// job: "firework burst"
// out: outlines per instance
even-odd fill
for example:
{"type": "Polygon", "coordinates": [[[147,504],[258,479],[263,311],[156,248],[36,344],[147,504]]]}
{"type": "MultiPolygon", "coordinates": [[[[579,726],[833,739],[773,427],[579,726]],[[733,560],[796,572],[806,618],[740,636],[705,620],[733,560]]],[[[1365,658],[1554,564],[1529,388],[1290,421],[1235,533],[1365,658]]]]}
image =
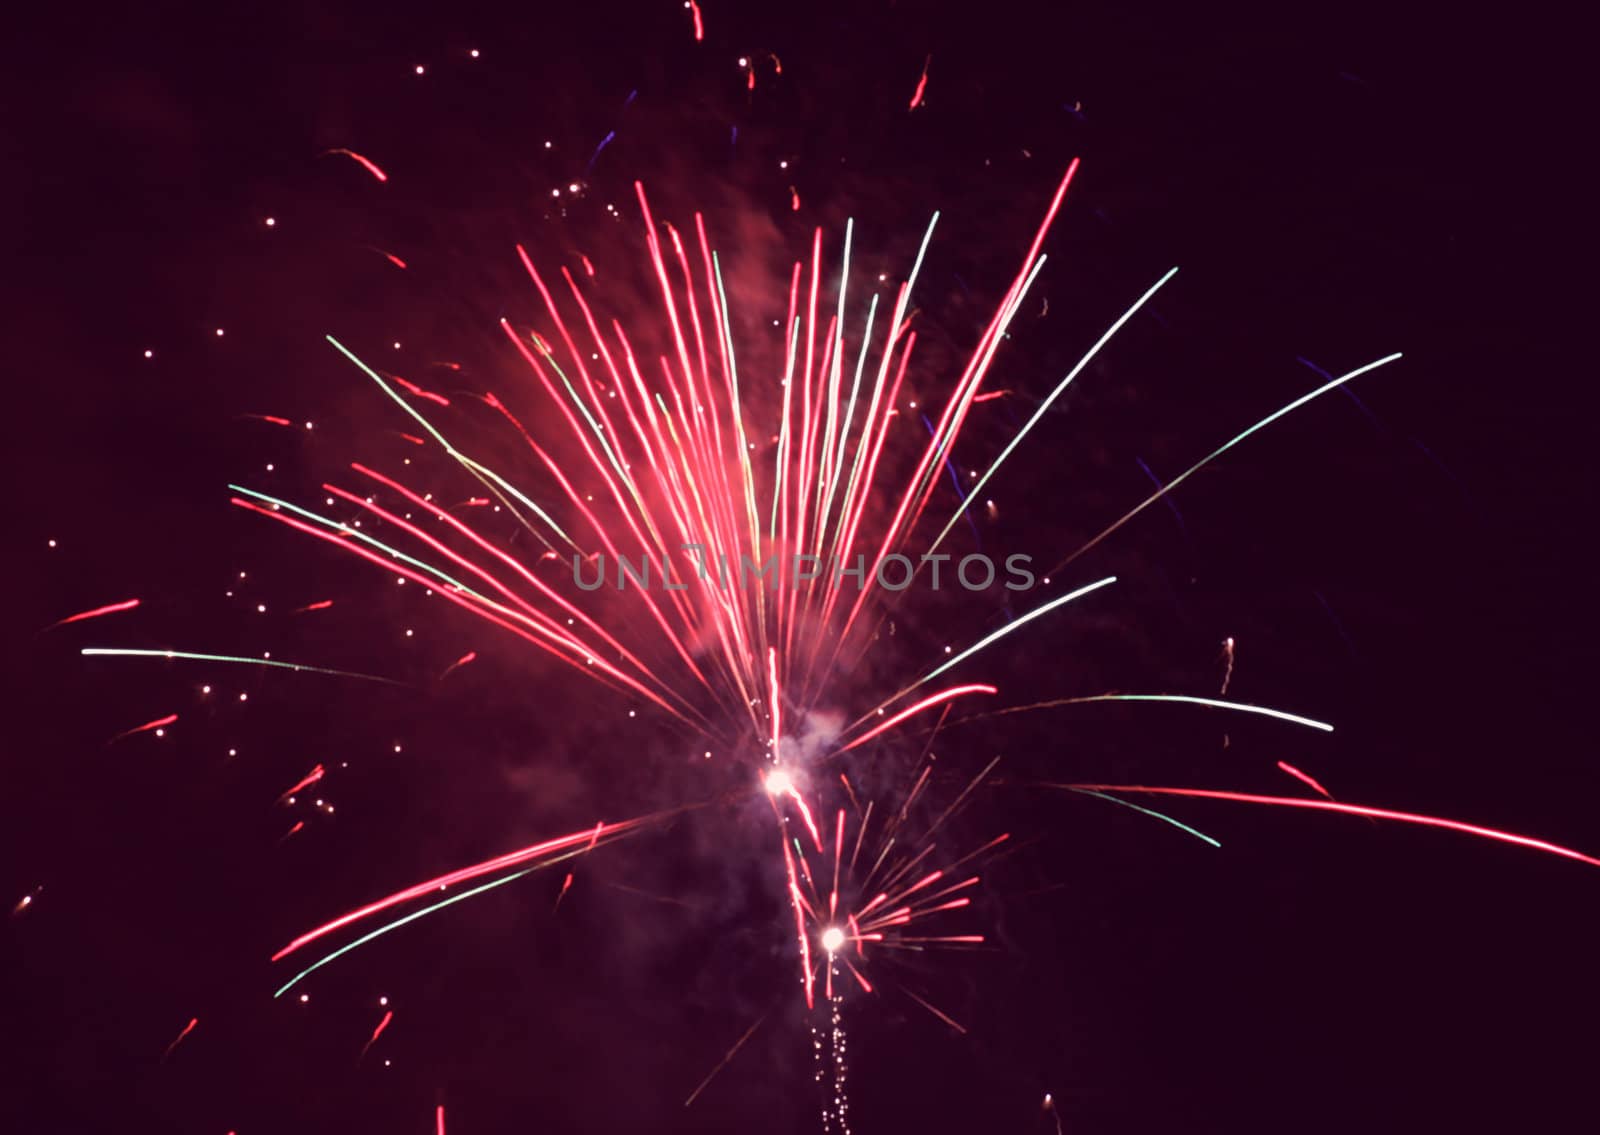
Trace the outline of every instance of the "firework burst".
{"type": "MultiPolygon", "coordinates": [[[[777,373],[744,373],[722,262],[700,213],[686,230],[655,218],[642,185],[636,188],[647,259],[660,304],[644,338],[607,314],[572,270],[542,268],[524,248],[515,252],[544,311],[537,327],[502,318],[504,340],[546,402],[533,427],[492,391],[480,396],[522,450],[522,466],[500,472],[440,418],[451,399],[374,366],[334,337],[328,341],[408,418],[409,438],[456,466],[479,486],[464,505],[448,505],[391,472],[357,461],[316,507],[236,484],[232,503],[410,582],[620,696],[699,748],[720,753],[750,773],[743,793],[593,825],[439,875],[362,905],[298,936],[272,956],[276,962],[350,931],[360,933],[302,968],[277,989],[280,997],[321,967],[410,922],[558,863],[570,864],[555,903],[573,886],[573,860],[687,813],[763,798],[771,815],[769,859],[790,905],[798,991],[812,1020],[824,1129],[849,1131],[844,998],[879,991],[898,954],[981,948],[986,936],[968,920],[986,860],[1011,838],[1004,830],[967,845],[950,843],[946,821],[980,795],[1000,757],[935,798],[933,742],[943,728],[1009,713],[1111,701],[1161,703],[1260,716],[1324,732],[1333,726],[1297,713],[1210,697],[1157,693],[1082,694],[994,709],[1003,692],[974,663],[989,649],[1115,583],[1115,577],[1070,579],[995,630],[910,672],[886,698],[863,698],[849,678],[883,639],[881,624],[914,581],[953,557],[939,551],[990,481],[1077,377],[1175,274],[1167,271],[1100,336],[951,506],[942,478],[976,406],[1001,394],[984,389],[1009,328],[1045,263],[1043,245],[1079,168],[1074,161],[1059,182],[1019,266],[923,433],[895,429],[913,417],[903,395],[917,340],[912,296],[938,217],[933,217],[903,280],[862,300],[852,282],[853,223],[846,226],[835,263],[820,228],[789,275],[777,373]],[[867,792],[859,775],[887,745],[922,749],[892,791],[867,792]],[[530,538],[513,547],[471,516],[492,502],[530,538]]],[[[1574,850],[1476,825],[1335,802],[1311,775],[1279,762],[1321,798],[1272,797],[1210,790],[1098,784],[1051,784],[1120,804],[1216,843],[1184,822],[1121,798],[1144,794],[1225,799],[1432,825],[1596,864],[1574,850]]],[[[1392,354],[1333,379],[1237,434],[1063,559],[1044,583],[1213,460],[1287,413],[1400,356],[1392,354]]],[[[264,666],[359,679],[372,675],[216,652],[89,647],[83,653],[264,666]]],[[[952,1030],[966,1028],[925,990],[901,979],[893,987],[952,1030]]],[[[73,615],[66,623],[132,608],[134,600],[73,615]]],[[[287,798],[322,778],[320,764],[283,794],[287,798]]],[[[361,155],[338,149],[380,179],[387,176],[361,155]]],[[[742,1036],[711,1076],[733,1058],[764,1018],[742,1036]]],[[[175,714],[119,735],[161,730],[175,714]]],[[[440,679],[474,660],[469,651],[439,674],[440,679]]],[[[367,1043],[370,1048],[393,1018],[386,1012],[367,1043]]]]}

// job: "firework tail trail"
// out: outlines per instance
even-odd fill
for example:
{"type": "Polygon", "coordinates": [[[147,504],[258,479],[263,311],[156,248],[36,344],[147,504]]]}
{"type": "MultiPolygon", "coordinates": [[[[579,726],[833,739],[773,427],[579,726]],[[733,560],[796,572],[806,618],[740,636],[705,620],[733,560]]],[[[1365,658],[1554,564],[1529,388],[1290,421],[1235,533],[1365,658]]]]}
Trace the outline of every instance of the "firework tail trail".
{"type": "Polygon", "coordinates": [[[364,1058],[366,1054],[392,1022],[394,1015],[393,1010],[387,1010],[378,1023],[370,1037],[361,1050],[358,1060],[364,1058]]]}
{"type": "Polygon", "coordinates": [[[1116,582],[1116,576],[1111,576],[1079,588],[1055,599],[1012,621],[956,655],[886,700],[885,705],[914,690],[940,674],[954,667],[998,640],[1012,634],[1023,626],[1059,607],[1116,582]]]}
{"type": "MultiPolygon", "coordinates": [[[[1080,164],[1074,158],[1061,181],[1024,260],[1023,265],[964,370],[939,421],[937,435],[930,440],[911,479],[911,488],[903,495],[872,562],[874,576],[895,545],[918,520],[936,482],[937,463],[957,436],[1005,331],[1044,260],[1038,252],[1080,164]]],[[[867,588],[862,588],[839,630],[833,655],[836,659],[867,598],[867,588]]],[[[902,289],[892,326],[898,328],[903,317],[907,290],[902,289]]]]}
{"type": "Polygon", "coordinates": [[[325,152],[324,156],[339,155],[348,157],[359,164],[379,182],[387,182],[388,174],[368,158],[347,148],[335,148],[325,152]]]}
{"type": "Polygon", "coordinates": [[[452,663],[440,674],[437,680],[441,681],[456,671],[476,660],[477,656],[477,651],[469,651],[452,663]]]}
{"type": "Polygon", "coordinates": [[[1213,838],[1168,815],[1121,799],[1105,792],[1084,788],[1072,789],[1082,794],[1113,802],[1140,813],[1163,821],[1217,848],[1221,848],[1221,843],[1213,838]]]}
{"type": "Polygon", "coordinates": [[[278,799],[281,803],[305,788],[320,781],[325,775],[326,770],[323,765],[319,763],[307,775],[281,794],[278,799]]]}
{"type": "Polygon", "coordinates": [[[998,688],[984,684],[973,684],[948,689],[932,695],[910,706],[842,747],[839,752],[847,752],[871,740],[916,714],[930,707],[947,702],[951,699],[973,693],[996,694],[998,688]]]}
{"type": "Polygon", "coordinates": [[[1219,800],[1322,811],[1445,829],[1526,848],[1600,867],[1600,859],[1561,845],[1514,833],[1441,817],[1327,800],[1242,793],[1220,790],[1181,787],[1097,784],[1043,784],[1039,786],[1095,793],[1148,794],[1219,800]]]}
{"type": "Polygon", "coordinates": [[[112,737],[107,743],[110,744],[128,737],[150,731],[160,730],[178,721],[180,715],[173,713],[124,731],[112,737]]]}
{"type": "Polygon", "coordinates": [[[1197,462],[1068,556],[1052,569],[1050,574],[1055,574],[1093,548],[1143,511],[1151,504],[1173,492],[1181,483],[1244,440],[1299,407],[1355,378],[1402,358],[1402,353],[1396,352],[1359,367],[1300,397],[1254,424],[1197,462]]]}
{"type": "Polygon", "coordinates": [[[957,520],[968,511],[970,504],[1006,459],[1050,409],[1068,387],[1124,325],[1179,271],[1175,266],[1165,274],[1113,323],[1080,359],[1038,408],[966,494],[966,498],[929,546],[928,552],[936,551],[957,520]]]}
{"type": "Polygon", "coordinates": [[[44,628],[40,633],[78,622],[135,609],[140,606],[141,601],[136,598],[83,611],[59,620],[44,628]]]}
{"type": "Polygon", "coordinates": [[[163,1052],[162,1060],[165,1061],[175,1049],[198,1025],[198,1018],[192,1018],[169,1044],[163,1052]]]}
{"type": "Polygon", "coordinates": [[[1131,702],[1180,704],[1193,705],[1267,717],[1324,732],[1333,732],[1334,728],[1331,724],[1281,710],[1232,701],[1186,695],[1146,694],[1101,694],[1054,699],[1021,706],[1014,706],[957,719],[953,724],[958,725],[966,722],[1057,707],[1106,702],[1131,702]]]}
{"type": "Polygon", "coordinates": [[[440,584],[435,577],[395,563],[354,545],[340,535],[335,535],[272,509],[234,497],[231,503],[340,546],[351,553],[383,567],[389,572],[434,588],[437,594],[491,623],[511,632],[582,672],[591,666],[645,697],[674,716],[682,719],[682,714],[655,692],[607,662],[597,653],[589,651],[569,635],[510,607],[497,603],[458,584],[440,584]],[[551,643],[564,649],[558,651],[551,643]]]}
{"type": "Polygon", "coordinates": [[[770,1014],[770,1009],[753,1022],[716,1065],[684,1101],[684,1107],[688,1108],[713,1080],[717,1074],[731,1062],[737,1053],[765,1021],[770,1014]]]}
{"type": "Polygon", "coordinates": [[[680,808],[646,817],[591,828],[552,839],[469,866],[452,871],[404,889],[348,913],[322,926],[300,935],[271,957],[277,961],[328,934],[386,909],[438,890],[488,874],[546,860],[604,837],[608,840],[630,833],[651,822],[676,813],[680,808]]]}
{"type": "Polygon", "coordinates": [[[275,999],[287,992],[307,976],[340,957],[400,927],[427,916],[447,907],[512,882],[532,872],[538,868],[526,868],[423,908],[406,916],[383,925],[327,955],[298,973],[276,991],[273,995],[275,999]]]}
{"type": "Polygon", "coordinates": [[[1330,800],[1334,799],[1331,793],[1313,777],[1285,761],[1279,759],[1276,766],[1282,771],[1302,782],[1311,788],[1320,795],[1330,800]]]}
{"type": "Polygon", "coordinates": [[[404,684],[380,676],[268,659],[171,650],[91,647],[81,648],[80,654],[84,656],[135,657],[214,662],[256,666],[381,682],[393,685],[404,684]]]}
{"type": "MultiPolygon", "coordinates": [[[[553,909],[558,909],[562,900],[572,885],[576,872],[570,869],[565,877],[555,901],[553,909]]],[[[593,850],[604,829],[604,822],[598,822],[585,849],[585,853],[593,850]]]]}

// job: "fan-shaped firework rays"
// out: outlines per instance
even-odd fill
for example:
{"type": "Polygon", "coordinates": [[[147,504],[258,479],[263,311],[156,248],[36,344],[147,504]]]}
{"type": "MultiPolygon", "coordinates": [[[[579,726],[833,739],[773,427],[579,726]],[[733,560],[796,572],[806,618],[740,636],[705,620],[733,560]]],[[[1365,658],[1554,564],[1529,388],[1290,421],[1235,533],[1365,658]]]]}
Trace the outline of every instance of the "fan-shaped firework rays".
{"type": "MultiPolygon", "coordinates": [[[[564,462],[493,393],[482,396],[523,442],[544,490],[527,489],[464,452],[407,398],[445,402],[401,378],[388,378],[333,342],[548,550],[529,563],[430,497],[367,465],[351,464],[363,492],[329,483],[326,493],[377,523],[363,527],[239,485],[233,503],[340,547],[432,592],[602,683],[644,702],[699,740],[765,760],[764,789],[772,807],[809,1008],[819,979],[831,1003],[834,1092],[823,1123],[845,1125],[843,1039],[835,980],[847,974],[868,993],[867,959],[879,950],[979,944],[981,934],[922,931],[923,920],[967,906],[979,878],[963,868],[1008,838],[1002,833],[967,853],[941,859],[933,838],[995,765],[974,775],[925,828],[909,820],[930,785],[926,750],[896,799],[863,799],[841,758],[937,707],[936,732],[959,699],[998,690],[974,681],[916,694],[927,684],[1032,621],[1115,581],[1090,581],[1046,602],[919,675],[841,729],[817,729],[814,713],[852,700],[836,683],[876,638],[865,615],[881,606],[885,565],[904,560],[907,582],[929,563],[971,500],[1108,340],[1174,273],[1168,272],[1112,324],[1009,442],[913,562],[918,531],[1009,325],[1045,260],[1040,249],[1077,169],[1075,161],[1060,182],[1017,272],[922,441],[907,448],[890,434],[917,337],[907,313],[937,214],[891,304],[874,293],[859,318],[849,306],[852,226],[846,226],[835,291],[826,296],[822,231],[790,275],[780,375],[741,376],[721,264],[698,213],[691,240],[653,219],[642,186],[638,195],[668,353],[643,358],[620,322],[600,316],[566,268],[554,290],[524,250],[517,250],[550,320],[543,332],[501,326],[563,425],[564,462]],[[621,594],[603,602],[550,580],[546,562],[571,557],[579,589],[583,564],[615,565],[621,594]],[[841,788],[849,806],[823,806],[841,788]],[[775,423],[759,416],[776,403],[775,423]]],[[[494,876],[370,931],[298,973],[278,993],[360,944],[425,915],[698,805],[604,823],[432,878],[356,909],[289,942],[274,960],[381,913],[468,882],[494,876]]],[[[1063,785],[1088,793],[1151,792],[1289,805],[1436,825],[1596,863],[1571,849],[1454,821],[1322,801],[1143,786],[1063,785]]],[[[1285,413],[1397,356],[1391,355],[1333,380],[1243,431],[1095,537],[1070,562],[1213,459],[1285,413]]],[[[1066,698],[1000,712],[1106,700],[1182,702],[1262,714],[1324,731],[1332,727],[1296,714],[1187,695],[1099,695],[1066,698]]],[[[91,648],[87,653],[144,654],[317,669],[224,655],[91,648]]],[[[961,1025],[909,988],[905,992],[956,1028],[961,1025]]]]}
{"type": "MultiPolygon", "coordinates": [[[[750,431],[721,269],[701,217],[696,217],[697,258],[669,224],[662,241],[641,187],[639,199],[673,356],[641,361],[620,322],[604,328],[570,271],[562,271],[578,333],[526,251],[517,250],[552,322],[550,334],[504,331],[554,405],[583,461],[564,468],[498,397],[484,399],[506,418],[557,490],[558,505],[544,504],[459,449],[382,375],[336,344],[550,549],[541,559],[598,555],[630,573],[628,629],[615,631],[524,563],[429,498],[362,464],[352,469],[436,523],[430,531],[370,496],[327,484],[326,492],[404,535],[418,556],[350,524],[245,488],[235,503],[342,547],[418,583],[603,682],[639,696],[696,733],[760,752],[776,766],[785,753],[785,725],[838,698],[826,677],[866,639],[862,617],[882,565],[906,546],[937,486],[936,474],[964,424],[1003,336],[1044,259],[1039,248],[1077,167],[1063,177],[1016,278],[990,321],[905,483],[891,489],[879,472],[916,338],[906,314],[933,225],[885,320],[873,295],[859,335],[847,333],[851,228],[847,228],[837,291],[824,311],[822,232],[814,236],[809,274],[797,263],[790,280],[779,420],[771,430],[750,431]],[[650,564],[660,565],[664,578],[650,586],[650,564]],[[575,516],[564,527],[552,512],[575,516]]],[[[792,811],[809,838],[780,842],[799,939],[807,1003],[813,999],[812,938],[848,920],[852,942],[885,941],[885,930],[968,902],[937,883],[940,872],[904,878],[933,848],[927,845],[905,865],[887,856],[906,809],[867,852],[873,863],[859,884],[883,886],[855,915],[838,909],[846,815],[840,811],[826,841],[794,771],[777,771],[767,784],[782,831],[792,811]]],[[[567,855],[632,830],[633,820],[549,842],[409,888],[305,935],[278,955],[442,886],[567,855]]],[[[857,748],[923,711],[995,687],[968,683],[936,691],[883,716],[921,685],[966,657],[966,651],[865,712],[833,742],[840,753],[857,748]]],[[[860,816],[849,867],[861,858],[870,815],[860,816]]],[[[1035,615],[1087,593],[1108,580],[1055,599],[1035,615]]]]}

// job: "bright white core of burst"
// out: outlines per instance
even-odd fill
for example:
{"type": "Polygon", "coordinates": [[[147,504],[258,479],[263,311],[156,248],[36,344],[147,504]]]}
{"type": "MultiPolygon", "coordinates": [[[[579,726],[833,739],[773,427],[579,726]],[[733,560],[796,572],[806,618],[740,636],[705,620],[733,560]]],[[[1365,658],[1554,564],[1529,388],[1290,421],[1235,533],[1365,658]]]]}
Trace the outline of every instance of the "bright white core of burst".
{"type": "Polygon", "coordinates": [[[787,772],[780,769],[775,769],[767,773],[764,781],[765,789],[774,796],[789,794],[793,788],[792,782],[787,772]]]}
{"type": "Polygon", "coordinates": [[[845,933],[838,927],[828,927],[821,936],[821,942],[824,949],[831,954],[835,952],[845,943],[845,933]]]}

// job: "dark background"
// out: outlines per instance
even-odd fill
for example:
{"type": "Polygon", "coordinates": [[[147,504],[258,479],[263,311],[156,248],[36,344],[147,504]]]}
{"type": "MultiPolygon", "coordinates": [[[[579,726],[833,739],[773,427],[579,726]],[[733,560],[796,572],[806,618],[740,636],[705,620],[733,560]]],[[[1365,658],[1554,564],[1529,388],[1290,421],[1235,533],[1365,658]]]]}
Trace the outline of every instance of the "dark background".
{"type": "MultiPolygon", "coordinates": [[[[981,543],[1053,563],[1152,489],[1232,434],[1323,380],[1395,349],[1407,357],[1256,436],[1067,572],[1057,589],[1115,572],[1124,582],[983,664],[1011,701],[1113,689],[1216,693],[1223,638],[1239,642],[1232,695],[1337,722],[1332,737],[1171,707],[1089,707],[950,730],[939,747],[953,785],[999,752],[1007,778],[1166,783],[1296,794],[1275,760],[1305,767],[1342,799],[1457,817],[1600,851],[1592,820],[1589,361],[1553,345],[1582,324],[1584,91],[1564,49],[1577,30],[1518,11],[904,3],[704,5],[706,41],[693,42],[689,12],[668,1],[597,5],[81,9],[32,13],[6,60],[6,486],[10,502],[0,900],[36,897],[3,931],[7,1131],[427,1131],[441,1102],[455,1131],[815,1131],[817,1100],[787,921],[759,807],[709,812],[593,857],[554,917],[555,872],[536,876],[412,926],[315,975],[307,1003],[271,1001],[280,943],[372,896],[548,835],[710,794],[741,775],[686,760],[695,745],[452,612],[423,607],[365,567],[227,507],[230,479],[306,498],[351,458],[400,467],[406,421],[321,340],[325,333],[429,387],[527,393],[494,322],[540,318],[512,245],[553,266],[589,254],[621,307],[643,292],[634,178],[680,227],[704,208],[761,374],[789,260],[854,216],[860,272],[902,271],[930,212],[944,211],[923,278],[918,390],[935,401],[1006,285],[1065,163],[1085,162],[1046,248],[1051,259],[990,380],[1013,393],[976,422],[957,459],[981,467],[1106,324],[1173,263],[1181,274],[1085,375],[995,485],[981,543]],[[428,694],[269,672],[80,659],[94,643],[256,653],[397,675],[428,694]],[[333,816],[272,803],[318,761],[333,816]],[[62,615],[137,595],[138,612],[40,634],[62,615]],[[691,1109],[681,1102],[753,1020],[768,1019],[691,1109]],[[171,711],[182,719],[167,737],[106,738],[171,711]],[[327,148],[367,153],[391,175],[382,185],[327,148]],[[396,1020],[363,1060],[383,995],[396,1020]],[[317,421],[312,432],[263,425],[251,412],[317,421]],[[926,107],[905,107],[931,53],[926,107]],[[436,673],[474,648],[480,659],[443,683],[436,673]],[[331,597],[325,620],[290,613],[331,597]]],[[[1219,851],[1114,806],[1014,785],[987,790],[961,818],[962,841],[1012,830],[1027,847],[993,866],[971,920],[995,948],[881,972],[880,996],[846,1004],[856,1131],[1050,1131],[1049,1091],[1068,1131],[1585,1130],[1592,1122],[1597,872],[1578,864],[1446,833],[1196,801],[1170,809],[1223,842],[1219,851]],[[957,1037],[897,990],[903,982],[969,1025],[957,1037]]],[[[997,623],[990,604],[903,609],[894,644],[851,687],[887,686],[997,623]]],[[[466,497],[474,487],[431,458],[406,472],[420,486],[466,497]]],[[[883,753],[885,782],[916,753],[883,753]]]]}

